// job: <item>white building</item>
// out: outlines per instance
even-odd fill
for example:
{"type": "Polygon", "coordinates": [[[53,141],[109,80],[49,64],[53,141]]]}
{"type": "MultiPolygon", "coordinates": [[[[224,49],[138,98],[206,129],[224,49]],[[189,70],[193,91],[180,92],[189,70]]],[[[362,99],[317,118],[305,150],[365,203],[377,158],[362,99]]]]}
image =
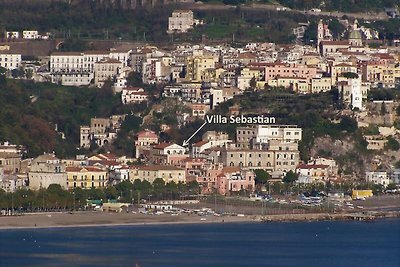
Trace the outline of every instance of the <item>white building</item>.
{"type": "Polygon", "coordinates": [[[34,190],[44,189],[48,188],[52,184],[59,184],[62,188],[67,189],[67,175],[66,171],[65,166],[54,154],[45,154],[40,156],[39,156],[32,161],[28,174],[29,185],[29,189],[34,190]]]}
{"type": "Polygon", "coordinates": [[[172,12],[172,14],[168,21],[168,29],[167,33],[171,33],[176,32],[183,33],[193,28],[195,21],[193,17],[193,12],[190,10],[177,10],[172,12]]]}
{"type": "Polygon", "coordinates": [[[109,52],[109,57],[116,60],[120,61],[122,63],[123,67],[127,67],[130,66],[130,56],[132,52],[132,50],[130,49],[123,50],[117,49],[111,49],[110,54],[109,52]]]}
{"type": "Polygon", "coordinates": [[[5,34],[5,38],[8,39],[19,39],[20,37],[20,35],[18,31],[6,31],[5,34]]]}
{"type": "Polygon", "coordinates": [[[342,98],[343,103],[349,105],[354,109],[356,108],[360,110],[364,110],[363,103],[363,99],[366,99],[370,87],[370,83],[362,83],[361,77],[355,78],[348,78],[340,77],[338,84],[339,91],[342,98]]]}
{"type": "Polygon", "coordinates": [[[256,143],[263,143],[267,144],[272,140],[276,140],[284,142],[296,142],[296,143],[302,139],[302,129],[294,125],[257,125],[255,128],[255,139],[256,143]]]}
{"type": "Polygon", "coordinates": [[[396,184],[399,185],[400,185],[400,169],[394,169],[391,174],[391,181],[396,184]]]}
{"type": "Polygon", "coordinates": [[[149,95],[145,92],[143,88],[129,87],[127,88],[122,89],[121,98],[122,103],[125,104],[137,103],[146,102],[148,101],[149,95]]]}
{"type": "Polygon", "coordinates": [[[25,30],[27,31],[23,31],[23,39],[39,39],[40,37],[39,33],[37,32],[39,31],[33,30],[25,30]]]}
{"type": "Polygon", "coordinates": [[[390,182],[390,180],[387,174],[387,172],[366,172],[366,181],[372,183],[382,185],[386,187],[390,182]]]}
{"type": "Polygon", "coordinates": [[[18,54],[6,52],[1,52],[0,55],[0,67],[6,68],[6,69],[10,70],[19,68],[21,65],[21,60],[22,62],[21,55],[22,54],[18,54]]]}

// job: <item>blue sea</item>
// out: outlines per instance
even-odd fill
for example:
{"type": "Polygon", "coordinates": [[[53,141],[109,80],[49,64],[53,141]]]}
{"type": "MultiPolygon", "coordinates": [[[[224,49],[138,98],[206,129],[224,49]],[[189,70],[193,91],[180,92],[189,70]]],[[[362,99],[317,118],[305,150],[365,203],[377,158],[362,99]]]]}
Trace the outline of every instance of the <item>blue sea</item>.
{"type": "Polygon", "coordinates": [[[327,267],[331,266],[372,267],[400,267],[400,220],[382,220],[370,223],[333,221],[322,222],[276,223],[205,224],[157,225],[102,227],[10,230],[0,230],[0,266],[130,266],[134,267],[171,266],[285,266],[327,267]]]}

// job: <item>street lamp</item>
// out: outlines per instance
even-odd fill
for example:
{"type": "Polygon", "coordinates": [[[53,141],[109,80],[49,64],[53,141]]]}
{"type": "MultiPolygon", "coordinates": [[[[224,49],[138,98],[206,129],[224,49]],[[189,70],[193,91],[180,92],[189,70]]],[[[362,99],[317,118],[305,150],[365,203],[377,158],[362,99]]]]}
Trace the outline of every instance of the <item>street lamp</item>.
{"type": "Polygon", "coordinates": [[[72,192],[73,198],[73,211],[75,211],[75,192],[74,191],[72,192]]]}
{"type": "Polygon", "coordinates": [[[14,209],[14,193],[11,193],[12,199],[12,206],[11,215],[13,215],[14,209]]]}

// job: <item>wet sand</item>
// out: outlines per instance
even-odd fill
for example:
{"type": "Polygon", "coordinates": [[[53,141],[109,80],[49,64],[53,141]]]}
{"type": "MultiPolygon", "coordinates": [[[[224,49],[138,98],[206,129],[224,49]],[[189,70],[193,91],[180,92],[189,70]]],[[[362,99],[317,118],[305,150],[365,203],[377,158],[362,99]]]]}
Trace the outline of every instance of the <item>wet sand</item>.
{"type": "Polygon", "coordinates": [[[234,216],[225,216],[221,217],[211,216],[200,216],[192,214],[184,214],[173,216],[165,214],[163,215],[149,215],[143,214],[121,213],[97,212],[76,212],[72,214],[68,213],[48,213],[26,214],[18,216],[6,216],[0,217],[0,229],[31,228],[71,227],[98,226],[132,225],[163,224],[196,223],[223,223],[260,221],[260,218],[255,216],[246,216],[242,217],[234,216]]]}

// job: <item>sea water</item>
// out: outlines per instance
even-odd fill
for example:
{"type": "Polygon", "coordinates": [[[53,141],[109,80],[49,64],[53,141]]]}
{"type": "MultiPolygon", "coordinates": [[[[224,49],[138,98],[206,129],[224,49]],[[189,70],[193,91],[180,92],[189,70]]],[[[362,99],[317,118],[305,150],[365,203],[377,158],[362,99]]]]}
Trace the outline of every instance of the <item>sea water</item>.
{"type": "Polygon", "coordinates": [[[134,267],[171,266],[302,266],[311,267],[315,266],[390,267],[400,267],[400,220],[382,220],[370,223],[341,221],[283,223],[238,223],[159,225],[65,228],[0,230],[0,266],[130,266],[134,267]]]}

